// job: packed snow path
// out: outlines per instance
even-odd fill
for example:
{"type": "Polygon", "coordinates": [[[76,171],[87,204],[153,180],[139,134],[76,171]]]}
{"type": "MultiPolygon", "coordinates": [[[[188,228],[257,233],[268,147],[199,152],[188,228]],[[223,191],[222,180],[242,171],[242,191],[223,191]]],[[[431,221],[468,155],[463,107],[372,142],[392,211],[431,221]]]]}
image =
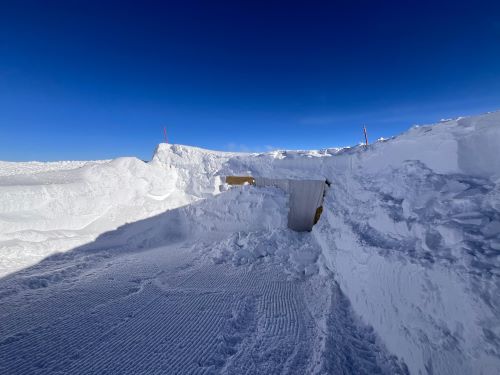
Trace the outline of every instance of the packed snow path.
{"type": "Polygon", "coordinates": [[[250,266],[235,266],[229,263],[216,264],[200,259],[186,243],[113,257],[109,254],[82,254],[50,258],[38,265],[1,281],[0,328],[0,374],[193,374],[224,373],[268,374],[291,373],[297,374],[334,372],[351,373],[382,373],[386,370],[400,370],[374,342],[373,334],[353,322],[347,302],[332,285],[323,284],[337,300],[328,300],[324,327],[318,327],[321,321],[306,305],[317,287],[317,279],[299,279],[288,275],[276,259],[270,257],[250,266]],[[64,268],[64,277],[47,278],[48,274],[59,275],[64,268]]]}

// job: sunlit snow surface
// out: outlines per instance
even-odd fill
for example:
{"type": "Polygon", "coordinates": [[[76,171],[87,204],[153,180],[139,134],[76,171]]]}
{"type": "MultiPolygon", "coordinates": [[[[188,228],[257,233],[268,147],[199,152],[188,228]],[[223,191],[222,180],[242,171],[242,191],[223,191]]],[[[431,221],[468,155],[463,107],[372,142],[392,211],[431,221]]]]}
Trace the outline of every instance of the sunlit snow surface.
{"type": "Polygon", "coordinates": [[[500,371],[500,133],[500,113],[486,115],[443,122],[437,125],[416,127],[397,137],[365,147],[311,151],[278,151],[261,154],[220,153],[186,146],[161,144],[148,164],[134,158],[90,162],[26,163],[0,163],[0,374],[49,374],[262,373],[371,374],[375,373],[496,374],[500,371]],[[327,178],[331,185],[325,198],[324,213],[311,233],[296,233],[287,229],[287,196],[278,189],[246,186],[230,188],[222,183],[225,175],[249,175],[277,178],[327,178]]]}

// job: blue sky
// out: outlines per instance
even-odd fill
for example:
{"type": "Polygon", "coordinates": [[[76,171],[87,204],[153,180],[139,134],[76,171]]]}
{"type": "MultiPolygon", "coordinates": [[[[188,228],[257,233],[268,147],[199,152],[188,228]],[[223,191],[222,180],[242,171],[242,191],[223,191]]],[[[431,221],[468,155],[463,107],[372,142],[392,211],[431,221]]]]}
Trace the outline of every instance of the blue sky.
{"type": "Polygon", "coordinates": [[[440,119],[500,109],[500,6],[498,2],[354,1],[229,1],[39,1],[0,2],[0,160],[48,160],[93,159],[132,156],[149,159],[157,143],[163,140],[163,126],[167,127],[170,142],[223,150],[265,150],[271,148],[319,148],[355,144],[362,140],[362,125],[366,123],[371,139],[398,134],[414,124],[432,123],[440,119]]]}

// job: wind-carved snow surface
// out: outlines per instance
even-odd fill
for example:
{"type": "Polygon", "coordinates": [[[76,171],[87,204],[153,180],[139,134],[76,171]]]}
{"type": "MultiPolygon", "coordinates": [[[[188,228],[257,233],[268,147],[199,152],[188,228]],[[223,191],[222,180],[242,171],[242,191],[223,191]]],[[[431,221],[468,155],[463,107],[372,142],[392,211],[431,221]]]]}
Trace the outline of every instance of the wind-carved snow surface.
{"type": "Polygon", "coordinates": [[[259,154],[223,153],[185,146],[160,144],[149,163],[128,157],[109,161],[45,163],[0,163],[0,351],[0,373],[18,374],[81,373],[238,373],[455,374],[497,374],[500,370],[500,183],[500,112],[446,121],[433,126],[415,127],[400,136],[368,146],[312,151],[277,151],[259,154]],[[310,234],[287,230],[287,196],[279,188],[232,187],[222,184],[225,175],[249,175],[276,178],[326,179],[332,183],[325,196],[323,216],[310,234]]]}
{"type": "Polygon", "coordinates": [[[325,215],[314,231],[323,248],[326,261],[358,314],[379,333],[390,351],[403,359],[412,373],[467,374],[474,373],[495,374],[500,370],[500,156],[495,145],[500,143],[500,113],[493,113],[481,117],[460,119],[429,127],[420,127],[390,141],[374,145],[363,152],[351,153],[341,156],[332,170],[337,173],[337,185],[327,198],[325,215]]]}

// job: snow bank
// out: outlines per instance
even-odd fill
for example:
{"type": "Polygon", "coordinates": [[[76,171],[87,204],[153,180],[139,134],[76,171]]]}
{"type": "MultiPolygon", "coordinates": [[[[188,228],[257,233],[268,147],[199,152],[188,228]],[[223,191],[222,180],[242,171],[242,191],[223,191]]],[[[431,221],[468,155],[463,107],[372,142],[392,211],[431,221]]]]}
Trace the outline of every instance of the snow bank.
{"type": "Polygon", "coordinates": [[[500,367],[500,160],[496,145],[500,144],[500,112],[482,116],[449,121],[433,126],[417,127],[398,137],[369,147],[342,152],[322,169],[333,184],[326,199],[323,217],[314,229],[314,234],[321,245],[327,266],[334,271],[339,284],[350,300],[355,311],[379,333],[390,351],[404,360],[412,373],[466,374],[473,373],[495,374],[500,367]]]}
{"type": "MultiPolygon", "coordinates": [[[[94,241],[103,234],[116,229],[128,223],[134,223],[149,218],[153,219],[123,229],[113,234],[108,246],[163,243],[169,239],[208,237],[220,237],[224,233],[286,227],[287,200],[283,192],[278,192],[274,189],[260,189],[252,194],[248,189],[231,191],[221,194],[222,177],[221,169],[233,157],[241,157],[241,154],[214,152],[186,146],[161,144],[156,151],[152,161],[147,163],[135,158],[119,158],[111,161],[43,163],[34,162],[24,163],[1,162],[0,183],[0,276],[10,273],[33,264],[56,252],[64,252],[94,241]]],[[[107,243],[100,238],[99,244],[107,243]]]]}
{"type": "Polygon", "coordinates": [[[500,178],[500,155],[497,150],[500,140],[500,130],[498,125],[499,113],[495,112],[486,115],[446,121],[435,125],[417,126],[405,133],[391,140],[380,142],[370,146],[370,151],[360,157],[360,161],[365,169],[374,172],[382,171],[388,167],[397,167],[407,160],[418,160],[436,173],[446,174],[459,173],[481,177],[500,178]]]}
{"type": "Polygon", "coordinates": [[[157,148],[150,164],[160,169],[166,169],[170,171],[175,171],[176,178],[175,185],[178,190],[199,198],[208,197],[219,192],[219,188],[222,183],[221,169],[233,158],[240,154],[211,151],[189,146],[165,144],[160,144],[157,148]]]}
{"type": "Polygon", "coordinates": [[[33,168],[33,163],[17,163],[16,171],[0,177],[0,252],[2,256],[0,262],[0,274],[5,274],[32,264],[53,253],[69,250],[77,246],[95,239],[99,234],[130,221],[141,219],[190,202],[189,197],[175,190],[175,174],[167,170],[149,165],[135,158],[122,158],[111,161],[78,163],[72,165],[51,163],[47,168],[33,168]]]}
{"type": "Polygon", "coordinates": [[[286,228],[287,220],[286,198],[283,192],[272,188],[260,189],[257,195],[246,186],[241,189],[234,189],[203,200],[174,209],[170,209],[161,214],[123,225],[116,230],[101,235],[98,240],[83,247],[84,251],[115,251],[124,253],[130,250],[147,249],[179,242],[186,242],[185,246],[192,246],[199,250],[205,245],[211,249],[214,242],[219,241],[238,232],[249,231],[261,233],[286,228]]]}
{"type": "Polygon", "coordinates": [[[367,176],[370,184],[359,178],[349,177],[346,185],[333,190],[324,206],[328,208],[314,233],[321,244],[328,267],[333,270],[342,289],[351,300],[354,310],[381,335],[389,350],[403,359],[412,372],[459,373],[474,373],[479,369],[485,373],[496,373],[500,361],[498,341],[500,296],[499,281],[500,272],[499,252],[493,248],[499,239],[494,236],[484,236],[482,232],[498,219],[498,211],[485,210],[490,199],[499,200],[498,188],[483,181],[485,190],[474,190],[474,182],[437,175],[413,165],[382,176],[367,176]],[[416,167],[415,175],[409,171],[416,167]]]}

